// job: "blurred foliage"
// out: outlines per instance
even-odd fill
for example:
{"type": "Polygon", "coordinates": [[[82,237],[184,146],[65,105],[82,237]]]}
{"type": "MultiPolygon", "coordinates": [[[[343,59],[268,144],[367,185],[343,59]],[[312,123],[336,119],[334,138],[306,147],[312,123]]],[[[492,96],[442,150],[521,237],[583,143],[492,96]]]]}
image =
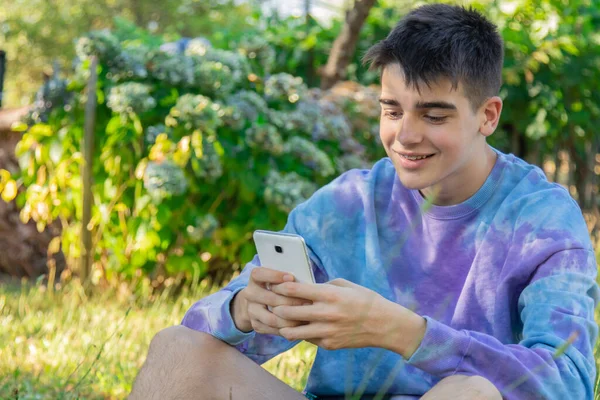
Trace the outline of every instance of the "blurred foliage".
{"type": "Polygon", "coordinates": [[[74,73],[66,81],[54,75],[42,90],[16,151],[21,171],[11,176],[1,174],[0,191],[7,202],[16,196],[23,221],[34,220],[40,230],[53,221],[61,221],[62,234],[50,251],[62,249],[72,266],[81,253],[80,242],[82,208],[81,153],[87,78],[95,72],[99,78],[93,171],[94,204],[89,228],[93,231],[95,270],[109,277],[120,276],[133,277],[138,271],[201,278],[211,269],[227,274],[256,253],[250,236],[256,228],[284,227],[288,211],[347,168],[367,167],[384,153],[377,139],[377,91],[350,85],[327,92],[307,88],[302,79],[285,73],[262,76],[249,62],[246,48],[233,51],[218,49],[205,39],[164,43],[140,30],[129,29],[115,32],[93,31],[76,42],[77,60],[74,73]],[[90,71],[90,57],[97,56],[101,64],[97,71],[90,71]],[[17,195],[16,186],[26,188],[17,195]]]}
{"type": "MultiPolygon", "coordinates": [[[[118,18],[112,31],[94,31],[79,39],[74,46],[57,41],[63,54],[75,56],[68,82],[56,71],[39,92],[22,140],[17,149],[22,169],[21,175],[0,174],[0,190],[5,201],[17,196],[19,185],[27,188],[17,199],[24,220],[33,219],[41,230],[52,220],[60,220],[64,230],[60,247],[72,261],[78,257],[81,210],[80,146],[83,123],[84,84],[89,75],[89,55],[97,54],[101,62],[94,176],[94,228],[97,268],[132,276],[137,270],[204,275],[208,269],[225,270],[237,269],[255,253],[250,234],[256,228],[281,228],[290,209],[342,171],[366,165],[384,155],[378,140],[378,89],[347,83],[326,94],[310,86],[318,86],[318,67],[325,65],[330,47],[343,23],[337,19],[327,28],[313,19],[268,17],[244,7],[232,9],[221,25],[211,22],[211,15],[223,15],[224,3],[215,1],[195,24],[187,16],[170,20],[161,14],[160,36],[118,18]],[[172,40],[180,36],[195,36],[207,31],[205,38],[172,40]]],[[[471,3],[497,23],[504,38],[506,53],[502,96],[505,101],[501,126],[489,142],[539,165],[549,160],[560,166],[559,152],[568,154],[570,176],[562,181],[585,209],[598,208],[597,188],[600,136],[593,128],[600,122],[599,96],[596,90],[600,64],[600,13],[597,0],[518,0],[510,2],[482,1],[471,3]]],[[[366,49],[386,35],[403,13],[422,2],[399,3],[383,0],[372,11],[360,35],[356,53],[348,71],[348,77],[365,85],[378,82],[378,74],[366,70],[359,60],[366,49]]],[[[23,10],[10,21],[27,20],[23,10]]],[[[178,7],[160,7],[176,16],[178,7]]],[[[148,25],[156,15],[148,11],[148,25]]],[[[549,178],[561,180],[557,173],[549,178]]]]}
{"type": "MultiPolygon", "coordinates": [[[[138,0],[12,0],[0,2],[0,49],[7,51],[7,70],[4,107],[24,105],[31,101],[30,97],[43,82],[42,74],[51,74],[52,63],[56,60],[63,70],[70,68],[75,53],[74,40],[89,31],[107,28],[119,30],[124,28],[118,21],[130,21],[156,35],[164,35],[169,41],[180,37],[203,36],[240,36],[249,26],[252,9],[251,4],[239,4],[233,0],[168,0],[161,2],[153,2],[138,0]]],[[[152,36],[146,35],[149,40],[152,36]]]]}
{"type": "MultiPolygon", "coordinates": [[[[593,89],[600,84],[600,0],[577,0],[573,1],[541,0],[485,1],[466,2],[496,22],[505,42],[505,58],[501,96],[505,101],[501,123],[498,130],[489,140],[490,144],[504,151],[513,153],[541,167],[548,160],[557,170],[561,163],[558,154],[563,149],[568,155],[570,175],[563,179],[556,172],[549,178],[563,183],[577,199],[581,207],[588,210],[600,207],[600,198],[597,194],[600,160],[596,156],[600,151],[600,136],[596,128],[600,122],[600,93],[593,89]]],[[[284,19],[271,18],[262,35],[276,48],[276,56],[272,71],[291,71],[317,86],[319,80],[314,78],[320,68],[326,64],[329,50],[342,27],[342,20],[334,21],[332,27],[326,28],[313,20],[307,25],[304,17],[291,17],[284,19]]],[[[431,1],[398,2],[382,0],[372,10],[360,34],[357,50],[348,69],[348,78],[366,85],[378,82],[378,73],[369,72],[361,63],[361,57],[369,47],[386,36],[402,15],[414,7],[431,1]]]]}
{"type": "Polygon", "coordinates": [[[596,158],[600,150],[600,135],[597,128],[600,123],[600,93],[594,89],[600,82],[600,3],[596,0],[576,0],[567,2],[543,0],[503,3],[490,11],[499,25],[504,38],[506,47],[503,96],[506,100],[501,128],[496,136],[510,142],[509,149],[539,165],[549,157],[557,166],[559,149],[567,151],[571,161],[572,178],[564,182],[577,188],[570,193],[577,195],[580,205],[585,209],[598,208],[600,199],[597,195],[598,175],[600,171],[600,161],[596,158]]]}

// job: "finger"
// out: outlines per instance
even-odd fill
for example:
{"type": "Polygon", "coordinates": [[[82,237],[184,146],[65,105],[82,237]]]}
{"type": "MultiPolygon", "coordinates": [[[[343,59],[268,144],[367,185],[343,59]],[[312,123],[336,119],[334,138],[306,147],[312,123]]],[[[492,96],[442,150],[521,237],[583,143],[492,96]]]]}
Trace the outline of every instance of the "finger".
{"type": "Polygon", "coordinates": [[[302,321],[289,321],[281,318],[277,316],[263,307],[258,305],[249,306],[249,314],[251,317],[251,321],[253,320],[258,321],[263,324],[272,328],[294,327],[302,324],[302,321]]]}
{"type": "Polygon", "coordinates": [[[314,301],[320,300],[325,301],[331,296],[331,288],[327,288],[327,284],[314,284],[294,282],[286,282],[271,286],[271,291],[284,296],[304,299],[314,301]]]}
{"type": "Polygon", "coordinates": [[[265,334],[279,335],[279,328],[277,328],[271,327],[257,320],[253,320],[255,321],[252,321],[252,325],[253,329],[256,333],[265,334]]]}
{"type": "Polygon", "coordinates": [[[290,341],[299,340],[318,339],[330,336],[329,335],[329,329],[326,324],[316,323],[312,323],[294,327],[286,327],[279,330],[280,335],[290,341]]]}
{"type": "Polygon", "coordinates": [[[251,272],[251,278],[256,282],[264,285],[268,283],[272,284],[276,284],[284,282],[290,282],[294,280],[294,276],[288,273],[265,267],[255,267],[251,272]]]}
{"type": "Polygon", "coordinates": [[[299,306],[305,304],[307,301],[303,299],[300,299],[283,296],[272,291],[267,290],[259,286],[257,288],[256,286],[249,289],[246,293],[246,299],[250,302],[273,307],[284,305],[295,306],[299,306]]]}
{"type": "Polygon", "coordinates": [[[308,324],[304,321],[295,321],[278,318],[278,324],[277,322],[278,328],[280,328],[295,327],[308,324]]]}
{"type": "Polygon", "coordinates": [[[320,322],[333,321],[337,319],[336,315],[331,314],[323,311],[323,307],[321,306],[308,305],[294,306],[281,305],[272,308],[272,313],[281,318],[288,320],[316,322],[320,322]]]}
{"type": "Polygon", "coordinates": [[[255,303],[251,303],[248,307],[248,314],[253,325],[257,321],[263,324],[272,328],[278,328],[277,323],[277,316],[268,311],[266,307],[255,303]]]}

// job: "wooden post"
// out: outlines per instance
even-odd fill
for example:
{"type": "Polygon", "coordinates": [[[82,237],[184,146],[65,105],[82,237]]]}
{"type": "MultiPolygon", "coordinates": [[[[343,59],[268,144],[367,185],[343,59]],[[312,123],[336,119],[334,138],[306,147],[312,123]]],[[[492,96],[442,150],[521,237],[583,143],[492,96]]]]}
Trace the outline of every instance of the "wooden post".
{"type": "Polygon", "coordinates": [[[0,50],[0,109],[2,106],[3,97],[4,89],[3,91],[4,84],[4,80],[6,65],[6,53],[2,50],[0,50]]]}
{"type": "MultiPolygon", "coordinates": [[[[314,61],[314,57],[315,53],[314,48],[309,48],[306,54],[307,58],[306,84],[310,87],[314,86],[315,80],[314,61]]],[[[311,17],[311,0],[304,0],[305,23],[306,35],[309,36],[312,24],[311,17]]]]}
{"type": "Polygon", "coordinates": [[[90,277],[93,253],[92,244],[92,233],[88,227],[91,219],[92,198],[92,179],[93,157],[96,112],[97,102],[96,92],[97,86],[97,68],[98,62],[95,56],[91,58],[90,71],[90,75],[87,87],[87,100],[85,110],[84,136],[82,145],[83,149],[84,162],[82,174],[83,186],[83,202],[81,236],[82,241],[81,268],[80,270],[82,285],[87,286],[90,277]]]}

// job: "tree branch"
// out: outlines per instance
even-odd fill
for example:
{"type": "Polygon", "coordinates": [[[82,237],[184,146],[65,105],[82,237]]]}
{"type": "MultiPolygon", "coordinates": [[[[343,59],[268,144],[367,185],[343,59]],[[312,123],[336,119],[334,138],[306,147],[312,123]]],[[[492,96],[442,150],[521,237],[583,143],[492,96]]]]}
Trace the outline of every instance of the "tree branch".
{"type": "Polygon", "coordinates": [[[336,82],[345,77],[347,67],[354,54],[361,29],[371,9],[378,0],[356,0],[352,9],[347,11],[344,25],[341,32],[334,42],[326,65],[321,71],[321,89],[326,90],[334,86],[336,82]]]}

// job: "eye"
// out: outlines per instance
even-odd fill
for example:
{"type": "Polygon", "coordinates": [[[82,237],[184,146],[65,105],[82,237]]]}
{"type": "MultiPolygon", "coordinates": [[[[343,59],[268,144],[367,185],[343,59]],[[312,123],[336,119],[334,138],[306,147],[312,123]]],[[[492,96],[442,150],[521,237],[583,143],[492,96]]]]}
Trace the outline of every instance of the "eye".
{"type": "Polygon", "coordinates": [[[447,118],[447,116],[437,116],[425,115],[425,118],[429,120],[430,122],[435,123],[443,123],[447,118]]]}
{"type": "Polygon", "coordinates": [[[402,117],[403,114],[400,112],[393,111],[389,110],[385,111],[384,109],[384,115],[390,119],[392,120],[396,120],[402,117]]]}

